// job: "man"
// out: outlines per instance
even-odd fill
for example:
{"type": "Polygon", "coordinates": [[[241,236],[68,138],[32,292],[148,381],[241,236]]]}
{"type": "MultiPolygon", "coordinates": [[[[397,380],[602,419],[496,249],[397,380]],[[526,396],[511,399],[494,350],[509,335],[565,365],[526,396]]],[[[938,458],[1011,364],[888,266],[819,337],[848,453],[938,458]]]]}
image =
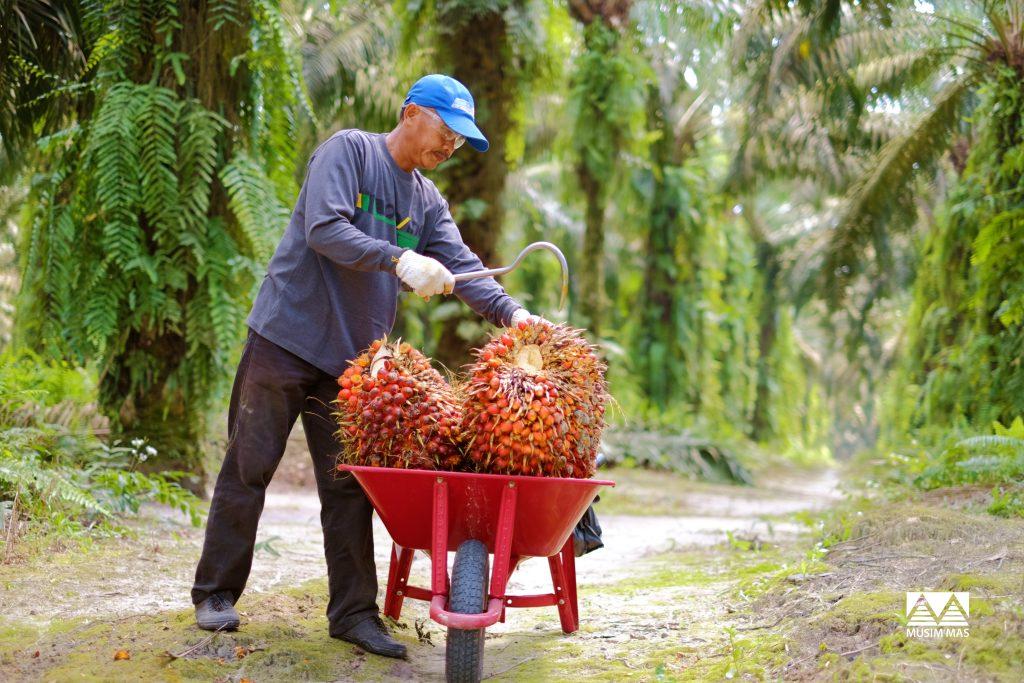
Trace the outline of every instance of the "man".
{"type": "Polygon", "coordinates": [[[288,228],[273,257],[247,323],[250,329],[233,385],[228,416],[228,444],[211,503],[205,541],[192,592],[198,626],[210,630],[238,628],[239,618],[234,605],[246,585],[266,489],[284,452],[287,436],[300,415],[315,468],[329,580],[329,634],[383,656],[405,657],[405,647],[393,639],[379,617],[370,504],[353,477],[335,478],[335,462],[339,451],[331,405],[337,391],[336,380],[351,359],[393,327],[401,284],[423,297],[453,292],[492,324],[507,327],[531,316],[490,277],[454,285],[453,273],[482,269],[482,262],[465,246],[442,195],[415,169],[433,170],[466,141],[479,152],[486,152],[489,143],[474,122],[474,99],[462,83],[441,74],[421,78],[408,92],[397,127],[386,135],[343,129],[314,151],[288,228]]]}

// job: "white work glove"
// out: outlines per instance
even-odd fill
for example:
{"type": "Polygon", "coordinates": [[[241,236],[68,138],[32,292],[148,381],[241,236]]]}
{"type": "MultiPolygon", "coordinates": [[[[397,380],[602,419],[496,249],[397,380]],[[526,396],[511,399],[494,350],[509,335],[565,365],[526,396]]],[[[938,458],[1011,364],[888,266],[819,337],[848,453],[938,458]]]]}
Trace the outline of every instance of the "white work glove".
{"type": "Polygon", "coordinates": [[[453,291],[455,283],[453,274],[438,261],[432,258],[421,255],[411,250],[407,250],[400,257],[396,266],[396,274],[403,282],[411,288],[416,295],[426,298],[438,294],[449,294],[453,291]]]}
{"type": "Polygon", "coordinates": [[[529,323],[544,322],[550,322],[537,315],[530,314],[528,310],[524,308],[518,308],[512,315],[509,325],[509,327],[516,327],[519,323],[524,321],[529,323]]]}

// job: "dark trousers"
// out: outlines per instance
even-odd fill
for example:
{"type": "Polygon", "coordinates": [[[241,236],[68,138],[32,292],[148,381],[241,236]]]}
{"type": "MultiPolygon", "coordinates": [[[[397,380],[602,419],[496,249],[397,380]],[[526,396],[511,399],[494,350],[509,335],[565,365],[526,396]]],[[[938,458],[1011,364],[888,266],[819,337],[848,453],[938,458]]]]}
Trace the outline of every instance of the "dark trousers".
{"type": "Polygon", "coordinates": [[[236,601],[243,591],[251,569],[258,522],[264,505],[265,491],[283,455],[289,433],[300,414],[313,461],[320,501],[329,586],[328,620],[331,635],[339,635],[358,622],[378,613],[376,602],[377,584],[371,521],[372,507],[354,477],[335,477],[336,458],[341,447],[333,436],[337,428],[331,405],[339,390],[335,378],[250,330],[234,381],[228,414],[228,444],[211,503],[203,549],[191,594],[196,605],[215,592],[228,591],[236,601]]]}

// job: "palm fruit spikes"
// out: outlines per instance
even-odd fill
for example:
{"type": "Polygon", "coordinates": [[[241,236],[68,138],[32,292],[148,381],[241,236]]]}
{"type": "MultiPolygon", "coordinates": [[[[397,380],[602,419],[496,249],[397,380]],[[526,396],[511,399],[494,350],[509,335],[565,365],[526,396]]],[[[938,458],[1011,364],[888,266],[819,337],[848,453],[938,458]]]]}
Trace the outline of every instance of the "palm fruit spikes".
{"type": "Polygon", "coordinates": [[[360,465],[424,469],[455,469],[461,458],[457,442],[461,420],[460,403],[452,388],[424,355],[400,340],[391,343],[385,338],[374,342],[367,351],[351,362],[338,381],[339,387],[336,415],[340,428],[337,434],[343,448],[339,463],[360,465]]]}
{"type": "Polygon", "coordinates": [[[579,330],[542,321],[524,322],[494,338],[476,353],[477,360],[470,368],[471,375],[463,391],[464,396],[462,430],[466,437],[465,453],[470,465],[479,471],[492,473],[585,478],[594,476],[597,451],[604,422],[605,403],[608,397],[604,376],[606,368],[579,330]]]}

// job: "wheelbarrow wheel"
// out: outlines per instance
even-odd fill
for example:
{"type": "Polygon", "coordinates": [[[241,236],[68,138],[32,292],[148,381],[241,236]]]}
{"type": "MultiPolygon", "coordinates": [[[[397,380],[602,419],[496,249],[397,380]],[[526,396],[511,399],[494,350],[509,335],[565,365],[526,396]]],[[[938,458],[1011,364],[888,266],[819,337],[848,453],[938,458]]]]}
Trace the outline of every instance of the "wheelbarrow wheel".
{"type": "MultiPolygon", "coordinates": [[[[488,552],[486,546],[478,540],[468,540],[461,544],[456,553],[451,578],[449,600],[449,611],[465,614],[478,614],[485,611],[488,597],[488,552]]],[[[485,629],[467,630],[448,628],[446,654],[446,678],[449,683],[476,683],[482,679],[485,629]]]]}

